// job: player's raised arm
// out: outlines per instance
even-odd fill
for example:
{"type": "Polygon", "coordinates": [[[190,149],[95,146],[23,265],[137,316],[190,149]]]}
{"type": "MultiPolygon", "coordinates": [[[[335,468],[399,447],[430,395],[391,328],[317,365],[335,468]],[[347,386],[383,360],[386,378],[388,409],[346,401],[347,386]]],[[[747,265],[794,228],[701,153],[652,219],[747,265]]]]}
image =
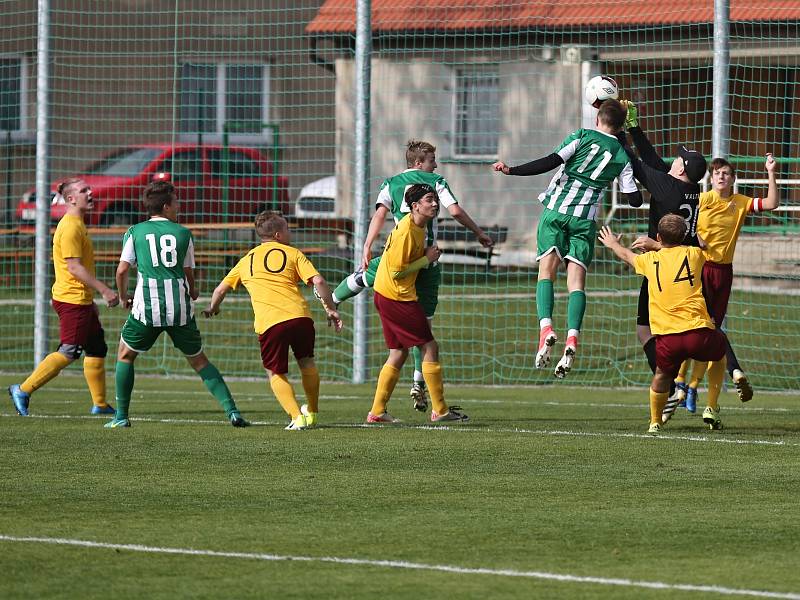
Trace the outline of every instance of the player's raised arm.
{"type": "Polygon", "coordinates": [[[780,200],[776,178],[776,171],[777,163],[774,158],[772,153],[767,153],[765,165],[768,175],[768,192],[767,197],[763,199],[761,209],[769,211],[774,210],[779,206],[780,200]]]}
{"type": "Polygon", "coordinates": [[[564,160],[559,154],[554,152],[542,158],[514,167],[510,167],[502,162],[494,163],[492,167],[494,171],[501,172],[506,175],[525,176],[539,175],[550,171],[564,164],[564,160]]]}
{"type": "Polygon", "coordinates": [[[599,241],[605,246],[613,251],[616,256],[631,266],[633,266],[636,255],[630,250],[624,247],[619,241],[620,237],[614,233],[608,226],[603,226],[598,235],[599,241]]]}

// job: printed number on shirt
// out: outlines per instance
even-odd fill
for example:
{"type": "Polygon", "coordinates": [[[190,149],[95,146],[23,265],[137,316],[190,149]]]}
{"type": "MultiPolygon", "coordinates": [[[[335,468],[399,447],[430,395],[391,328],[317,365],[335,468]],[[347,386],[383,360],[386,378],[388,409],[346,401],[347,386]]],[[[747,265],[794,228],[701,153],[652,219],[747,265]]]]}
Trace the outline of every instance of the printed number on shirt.
{"type": "MultiPolygon", "coordinates": [[[[583,173],[589,164],[595,157],[600,150],[600,146],[596,144],[590,144],[590,151],[582,163],[576,170],[577,173],[583,173]]],[[[603,157],[600,163],[588,177],[592,180],[596,180],[606,166],[612,158],[611,152],[603,151],[603,157]]]]}
{"type": "Polygon", "coordinates": [[[170,234],[162,235],[158,237],[158,242],[156,242],[156,235],[152,233],[144,235],[148,244],[153,267],[165,266],[166,267],[173,267],[178,263],[177,241],[175,236],[170,234]]]}
{"type": "MultiPolygon", "coordinates": [[[[688,281],[690,286],[694,288],[694,275],[692,272],[689,264],[688,257],[685,256],[678,271],[673,280],[673,283],[679,283],[683,281],[688,281]]],[[[659,292],[663,292],[660,279],[660,261],[653,261],[655,268],[655,273],[657,285],[659,292]]]]}
{"type": "MultiPolygon", "coordinates": [[[[287,256],[284,250],[277,248],[273,248],[264,254],[263,265],[265,271],[271,273],[280,273],[285,269],[287,262],[287,256]]],[[[249,254],[250,260],[250,276],[254,277],[254,258],[255,252],[249,254]]]]}

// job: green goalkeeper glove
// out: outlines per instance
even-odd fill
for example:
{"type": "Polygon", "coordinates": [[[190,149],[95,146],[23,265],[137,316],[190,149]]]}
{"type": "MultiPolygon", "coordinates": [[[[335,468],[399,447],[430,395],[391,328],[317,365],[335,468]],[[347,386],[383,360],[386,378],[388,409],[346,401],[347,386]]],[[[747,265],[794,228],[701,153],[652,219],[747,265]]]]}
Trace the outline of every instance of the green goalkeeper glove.
{"type": "Polygon", "coordinates": [[[638,112],[635,104],[628,100],[623,100],[622,103],[627,109],[627,113],[625,121],[625,128],[628,129],[639,126],[638,119],[638,112]]]}

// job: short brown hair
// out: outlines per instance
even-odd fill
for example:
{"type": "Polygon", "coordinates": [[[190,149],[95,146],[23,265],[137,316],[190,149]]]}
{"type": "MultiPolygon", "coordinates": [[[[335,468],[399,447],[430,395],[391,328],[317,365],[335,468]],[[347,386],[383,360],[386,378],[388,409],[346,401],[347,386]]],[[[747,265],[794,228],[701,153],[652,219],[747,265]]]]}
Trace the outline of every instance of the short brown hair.
{"type": "Polygon", "coordinates": [[[144,199],[143,201],[145,209],[150,216],[154,216],[162,214],[165,206],[171,204],[177,197],[177,193],[175,187],[170,181],[159,180],[150,182],[144,192],[144,199]]]}
{"type": "Polygon", "coordinates": [[[436,147],[425,141],[411,139],[407,143],[406,159],[408,167],[412,167],[419,161],[424,161],[427,155],[436,152],[436,147]]]}
{"type": "Polygon", "coordinates": [[[255,223],[255,228],[258,235],[261,239],[268,238],[272,238],[276,232],[281,231],[287,223],[284,217],[279,212],[273,211],[263,211],[256,216],[255,223]]]}
{"type": "Polygon", "coordinates": [[[720,157],[712,159],[709,168],[709,173],[713,175],[713,171],[724,167],[728,167],[735,178],[736,174],[736,171],[732,164],[725,159],[720,157]]]}
{"type": "Polygon", "coordinates": [[[625,122],[627,110],[618,100],[612,99],[606,99],[600,106],[598,113],[598,117],[599,121],[610,127],[615,131],[621,130],[625,122]]]}
{"type": "Polygon", "coordinates": [[[74,177],[70,178],[61,181],[57,187],[57,191],[61,196],[66,197],[64,191],[68,189],[73,185],[82,180],[83,179],[74,177]]]}
{"type": "Polygon", "coordinates": [[[662,244],[666,246],[676,246],[682,244],[687,234],[687,224],[682,216],[675,214],[667,214],[660,219],[658,225],[658,233],[661,239],[662,244]]]}

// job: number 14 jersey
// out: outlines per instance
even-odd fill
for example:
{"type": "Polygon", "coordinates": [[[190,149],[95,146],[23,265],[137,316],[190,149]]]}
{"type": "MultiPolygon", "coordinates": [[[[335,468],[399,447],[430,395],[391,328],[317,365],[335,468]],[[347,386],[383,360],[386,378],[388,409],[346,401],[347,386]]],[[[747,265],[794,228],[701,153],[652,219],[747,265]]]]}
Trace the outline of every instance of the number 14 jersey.
{"type": "Polygon", "coordinates": [[[193,237],[190,230],[164,217],[155,217],[130,227],[123,238],[123,247],[120,260],[137,267],[137,279],[130,316],[146,325],[156,327],[166,327],[187,324],[194,316],[193,305],[190,295],[189,285],[184,272],[184,267],[195,268],[193,237]]]}

